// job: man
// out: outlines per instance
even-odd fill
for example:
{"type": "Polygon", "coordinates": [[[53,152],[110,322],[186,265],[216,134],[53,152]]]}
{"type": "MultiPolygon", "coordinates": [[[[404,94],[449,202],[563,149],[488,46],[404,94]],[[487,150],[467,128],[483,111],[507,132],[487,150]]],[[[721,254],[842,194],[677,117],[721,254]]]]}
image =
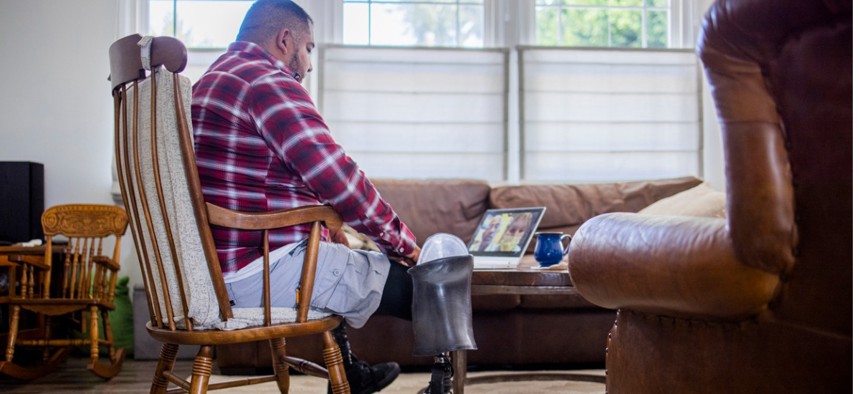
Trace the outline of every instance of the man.
{"type": "MultiPolygon", "coordinates": [[[[371,314],[385,314],[411,319],[412,284],[405,267],[416,263],[420,250],[413,235],[354,162],[333,139],[301,82],[312,69],[309,55],[315,46],[310,15],[290,0],[259,0],[252,5],[245,17],[235,42],[210,67],[193,88],[192,109],[196,159],[206,201],[227,208],[244,211],[269,211],[309,205],[330,204],[343,218],[345,223],[372,238],[386,254],[352,251],[339,243],[321,242],[312,308],[343,315],[346,322],[356,328],[363,326],[371,314]]],[[[261,306],[262,272],[261,233],[213,227],[212,231],[231,301],[238,307],[261,306]]],[[[272,306],[294,307],[299,271],[310,226],[295,226],[270,232],[271,254],[272,306]]],[[[371,366],[357,359],[349,350],[345,328],[342,324],[334,333],[343,355],[352,393],[367,393],[380,390],[396,378],[400,368],[395,362],[371,366]]],[[[343,234],[329,234],[326,229],[323,240],[345,241],[343,234]]]]}

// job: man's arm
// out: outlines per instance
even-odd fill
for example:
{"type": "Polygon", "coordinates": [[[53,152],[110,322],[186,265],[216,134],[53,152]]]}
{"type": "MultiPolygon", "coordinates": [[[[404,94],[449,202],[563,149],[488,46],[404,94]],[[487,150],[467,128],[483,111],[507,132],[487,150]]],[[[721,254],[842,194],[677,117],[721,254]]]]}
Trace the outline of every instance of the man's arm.
{"type": "Polygon", "coordinates": [[[358,166],[333,139],[327,127],[311,102],[306,92],[297,82],[284,78],[274,78],[268,83],[259,85],[252,89],[251,112],[262,136],[272,147],[280,158],[300,175],[302,179],[319,197],[320,201],[331,205],[343,218],[345,223],[370,237],[390,256],[406,258],[412,265],[417,260],[419,249],[412,233],[380,195],[358,166]]]}

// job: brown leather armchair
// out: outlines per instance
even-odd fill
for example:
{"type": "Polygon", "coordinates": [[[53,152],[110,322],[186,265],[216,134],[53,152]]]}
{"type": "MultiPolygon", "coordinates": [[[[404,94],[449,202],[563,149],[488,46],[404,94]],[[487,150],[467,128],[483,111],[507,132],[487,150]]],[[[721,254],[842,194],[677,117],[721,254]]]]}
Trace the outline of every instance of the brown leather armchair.
{"type": "Polygon", "coordinates": [[[610,333],[607,348],[607,390],[611,393],[821,393],[852,392],[852,5],[850,0],[718,0],[706,15],[699,50],[711,86],[723,132],[727,183],[727,219],[720,219],[616,213],[598,216],[585,223],[574,236],[570,274],[581,295],[596,305],[618,309],[616,322],[610,333]]]}

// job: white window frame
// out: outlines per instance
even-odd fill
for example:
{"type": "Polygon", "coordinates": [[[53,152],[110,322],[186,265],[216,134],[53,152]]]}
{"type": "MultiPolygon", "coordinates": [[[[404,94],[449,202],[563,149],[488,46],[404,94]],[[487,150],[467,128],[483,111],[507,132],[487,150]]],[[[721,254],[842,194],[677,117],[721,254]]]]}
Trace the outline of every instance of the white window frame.
{"type": "MultiPolygon", "coordinates": [[[[511,48],[512,81],[516,79],[516,47],[520,45],[535,45],[535,0],[485,0],[484,48],[511,48]]],[[[314,31],[317,44],[342,44],[343,0],[293,0],[305,8],[314,18],[314,31]]],[[[696,6],[693,1],[683,0],[670,0],[670,48],[693,48],[695,41],[695,27],[694,18],[696,6]]],[[[128,34],[149,31],[149,0],[118,0],[118,31],[128,34]]],[[[207,50],[191,49],[189,53],[189,65],[190,69],[206,67],[216,58],[220,50],[207,50]]],[[[316,100],[319,89],[319,80],[312,72],[308,77],[307,86],[312,97],[316,100]]],[[[317,51],[313,51],[312,61],[317,64],[319,59],[317,51]]],[[[517,86],[511,85],[512,98],[516,98],[517,86]]],[[[516,168],[516,165],[508,165],[508,168],[516,168]]]]}

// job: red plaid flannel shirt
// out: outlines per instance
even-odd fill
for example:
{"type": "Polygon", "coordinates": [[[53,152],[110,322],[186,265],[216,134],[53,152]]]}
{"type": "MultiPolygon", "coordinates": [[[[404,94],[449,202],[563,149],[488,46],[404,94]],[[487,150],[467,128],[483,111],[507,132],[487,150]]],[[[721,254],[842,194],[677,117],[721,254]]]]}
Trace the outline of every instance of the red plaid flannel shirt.
{"type": "MultiPolygon", "coordinates": [[[[205,201],[239,211],[271,211],[310,205],[329,204],[343,217],[345,223],[370,237],[389,255],[402,256],[410,254],[416,246],[414,235],[384,200],[356,164],[333,139],[326,125],[302,85],[291,77],[292,73],[285,65],[258,45],[247,42],[237,42],[230,45],[226,53],[219,57],[193,87],[192,112],[196,158],[205,201]]],[[[262,233],[258,231],[243,231],[213,226],[212,230],[223,272],[235,272],[262,255],[262,233]]],[[[299,225],[270,232],[271,249],[308,238],[310,225],[299,225]]],[[[327,239],[328,231],[324,230],[323,239],[327,239]]]]}

